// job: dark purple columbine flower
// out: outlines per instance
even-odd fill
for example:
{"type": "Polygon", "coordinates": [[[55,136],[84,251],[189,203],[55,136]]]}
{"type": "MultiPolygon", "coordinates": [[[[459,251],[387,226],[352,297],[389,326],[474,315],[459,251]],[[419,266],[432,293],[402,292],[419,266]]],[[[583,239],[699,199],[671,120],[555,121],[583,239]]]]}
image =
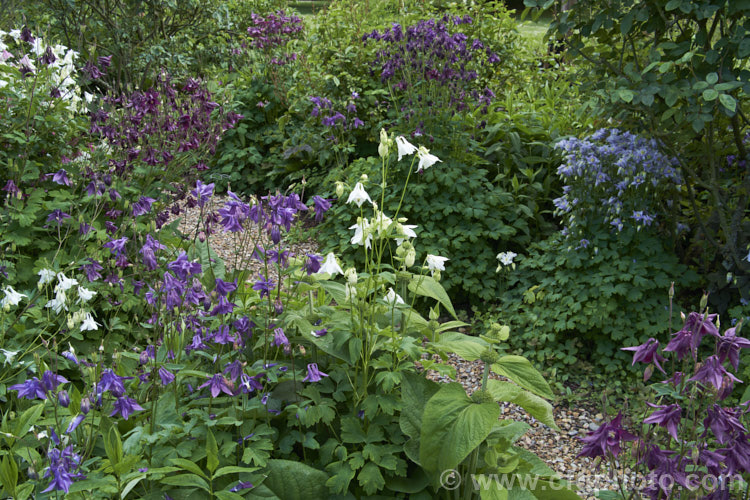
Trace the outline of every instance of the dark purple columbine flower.
{"type": "Polygon", "coordinates": [[[659,363],[666,360],[657,352],[659,348],[659,342],[653,338],[649,338],[647,342],[639,346],[623,348],[621,350],[631,351],[635,352],[632,364],[633,365],[637,362],[643,362],[649,364],[653,363],[663,374],[665,372],[659,363]]]}
{"type": "Polygon", "coordinates": [[[146,237],[146,242],[138,252],[141,253],[145,267],[150,270],[155,270],[158,266],[155,254],[156,251],[160,249],[166,249],[166,246],[162,244],[157,240],[153,238],[149,233],[146,237]]]}
{"type": "Polygon", "coordinates": [[[23,382],[23,383],[10,386],[8,389],[18,391],[18,398],[26,398],[32,400],[37,398],[42,399],[47,399],[46,395],[46,391],[42,383],[38,378],[34,377],[23,382]]]}
{"type": "Polygon", "coordinates": [[[671,340],[663,350],[667,352],[674,352],[678,360],[681,360],[686,357],[688,353],[692,354],[693,358],[695,358],[695,351],[693,347],[693,334],[684,329],[674,333],[671,340]]]}
{"type": "Polygon", "coordinates": [[[251,377],[243,372],[240,375],[240,383],[243,393],[250,393],[255,390],[262,391],[263,385],[259,380],[264,376],[263,372],[251,377]]]}
{"type": "Polygon", "coordinates": [[[226,282],[218,278],[215,281],[216,285],[215,290],[218,294],[224,297],[231,293],[237,289],[237,278],[232,282],[226,282]]]}
{"type": "Polygon", "coordinates": [[[253,322],[251,322],[247,316],[243,316],[234,321],[232,325],[238,333],[242,334],[246,334],[255,326],[253,322]]]}
{"type": "Polygon", "coordinates": [[[725,457],[725,468],[723,472],[728,476],[734,475],[737,472],[750,472],[750,441],[747,434],[741,432],[735,439],[730,442],[729,446],[716,450],[717,452],[722,453],[725,457]]]}
{"type": "Polygon", "coordinates": [[[243,364],[240,360],[236,360],[233,362],[231,362],[226,365],[223,373],[228,374],[231,380],[234,381],[241,376],[243,369],[243,364]]]}
{"type": "Polygon", "coordinates": [[[112,239],[108,242],[103,245],[103,248],[109,248],[112,254],[118,256],[124,253],[126,244],[128,240],[128,237],[123,237],[119,239],[112,239]]]}
{"type": "Polygon", "coordinates": [[[17,186],[14,182],[13,180],[8,180],[2,190],[8,193],[8,194],[12,196],[18,194],[19,190],[17,186]]]}
{"type": "Polygon", "coordinates": [[[669,450],[663,450],[657,446],[652,444],[641,444],[640,448],[641,452],[641,458],[639,463],[645,463],[648,469],[651,470],[661,466],[664,462],[670,458],[670,456],[675,454],[676,452],[669,450]]]}
{"type": "MultiPolygon", "coordinates": [[[[707,417],[702,421],[705,429],[710,428],[719,443],[723,444],[727,443],[735,437],[747,432],[746,428],[742,424],[738,418],[738,412],[730,408],[725,408],[715,404],[707,410],[707,417]]],[[[705,437],[707,430],[701,435],[705,437]]]]}
{"type": "Polygon", "coordinates": [[[81,413],[72,418],[70,423],[65,432],[68,434],[72,433],[82,422],[85,419],[86,415],[82,413],[81,413]]]}
{"type": "Polygon", "coordinates": [[[313,198],[315,213],[315,219],[316,223],[321,222],[325,213],[331,208],[331,200],[326,199],[316,195],[313,198]]]}
{"type": "Polygon", "coordinates": [[[620,412],[611,422],[603,424],[595,431],[589,433],[586,437],[580,438],[585,444],[582,448],[578,456],[587,456],[593,458],[600,456],[605,456],[610,451],[614,457],[618,456],[621,450],[621,442],[626,441],[635,441],[637,437],[624,430],[621,425],[622,413],[620,412]]]}
{"type": "Polygon", "coordinates": [[[211,312],[210,315],[213,316],[224,314],[229,314],[233,311],[236,304],[228,301],[225,296],[219,296],[218,303],[211,312]]]}
{"type": "Polygon", "coordinates": [[[190,192],[198,201],[198,205],[202,208],[208,200],[213,194],[215,183],[205,184],[204,185],[199,179],[196,183],[196,188],[190,192]]]}
{"type": "Polygon", "coordinates": [[[659,409],[643,420],[644,423],[649,424],[656,424],[667,429],[669,433],[676,441],[678,440],[677,429],[679,422],[680,422],[682,409],[679,404],[661,405],[656,405],[651,403],[647,403],[650,407],[659,409]]]}
{"type": "Polygon", "coordinates": [[[198,387],[198,389],[205,387],[210,387],[211,397],[216,398],[223,392],[229,395],[233,395],[233,384],[225,379],[222,374],[218,373],[213,376],[206,382],[198,387]]]}
{"type": "Polygon", "coordinates": [[[90,263],[82,265],[80,268],[86,275],[87,279],[92,282],[103,277],[99,272],[104,269],[102,267],[95,259],[89,258],[88,259],[90,263]]]}
{"type": "Polygon", "coordinates": [[[201,274],[202,268],[199,262],[191,262],[188,260],[186,252],[183,251],[174,262],[170,262],[167,266],[168,269],[174,272],[177,277],[183,280],[187,279],[188,276],[201,274]]]}
{"type": "Polygon", "coordinates": [[[716,337],[720,337],[719,332],[714,322],[718,316],[717,314],[711,314],[705,315],[694,312],[691,312],[686,319],[682,330],[691,332],[693,336],[693,350],[696,349],[705,335],[710,335],[716,337]]]}
{"type": "Polygon", "coordinates": [[[132,215],[135,217],[149,213],[151,210],[152,205],[156,200],[152,198],[148,197],[142,196],[138,201],[133,204],[132,215]]]}
{"type": "Polygon", "coordinates": [[[97,61],[100,67],[107,68],[111,65],[111,61],[112,57],[111,55],[109,56],[102,56],[98,57],[97,61]]]}
{"type": "Polygon", "coordinates": [[[110,416],[111,417],[115,416],[118,412],[126,420],[128,420],[129,415],[136,411],[144,409],[135,400],[126,396],[122,396],[117,399],[114,404],[114,409],[110,416]]]}
{"type": "Polygon", "coordinates": [[[738,370],[739,358],[739,353],[740,349],[750,347],[750,341],[745,338],[736,336],[736,327],[734,327],[726,330],[724,335],[719,337],[717,343],[716,352],[719,358],[722,363],[728,359],[734,370],[738,370]]]}
{"type": "Polygon", "coordinates": [[[87,235],[93,228],[92,226],[84,222],[81,222],[79,226],[79,234],[83,235],[87,235]]]}
{"type": "Polygon", "coordinates": [[[724,368],[718,356],[712,355],[705,359],[701,365],[696,371],[694,376],[689,379],[689,381],[695,381],[709,383],[719,390],[722,388],[724,378],[727,377],[734,382],[742,382],[724,368]]]}
{"type": "Polygon", "coordinates": [[[68,177],[67,172],[63,169],[59,169],[56,173],[52,175],[52,180],[58,184],[67,186],[71,186],[71,182],[68,177]]]}
{"type": "Polygon", "coordinates": [[[230,489],[231,492],[237,492],[242,490],[245,489],[253,488],[255,486],[250,482],[246,482],[240,481],[238,484],[230,489]]]}
{"type": "Polygon", "coordinates": [[[304,267],[308,276],[318,272],[322,264],[323,260],[322,256],[314,254],[306,254],[307,258],[305,262],[304,267]]]}
{"type": "Polygon", "coordinates": [[[271,344],[273,346],[288,346],[289,344],[288,338],[286,337],[285,333],[282,328],[275,328],[274,331],[274,339],[271,344]]]}
{"type": "Polygon", "coordinates": [[[321,378],[329,375],[320,371],[318,367],[317,363],[309,363],[307,367],[308,372],[306,377],[303,380],[303,382],[317,382],[323,379],[321,378]]]}
{"type": "Polygon", "coordinates": [[[328,332],[326,328],[321,328],[323,329],[313,331],[312,334],[315,337],[319,338],[324,336],[327,335],[328,332]]]}
{"type": "Polygon", "coordinates": [[[174,381],[175,379],[175,375],[164,367],[159,367],[158,374],[161,380],[162,385],[165,386],[174,381]]]}
{"type": "Polygon", "coordinates": [[[59,225],[66,219],[70,218],[70,215],[66,213],[59,209],[55,209],[49,214],[47,218],[47,222],[55,222],[59,225]]]}
{"type": "Polygon", "coordinates": [[[70,382],[66,378],[51,371],[48,370],[43,373],[41,381],[42,385],[46,390],[51,392],[55,391],[57,387],[61,384],[70,382]]]}
{"type": "Polygon", "coordinates": [[[105,391],[109,390],[114,396],[119,398],[125,394],[125,388],[123,382],[124,380],[133,379],[133,377],[124,377],[116,375],[112,369],[107,369],[102,372],[99,383],[97,386],[97,394],[101,394],[105,391]]]}
{"type": "Polygon", "coordinates": [[[266,281],[262,278],[253,285],[252,289],[260,292],[260,298],[263,298],[265,296],[269,296],[274,286],[274,282],[271,280],[266,281]]]}
{"type": "Polygon", "coordinates": [[[50,466],[45,474],[45,477],[53,477],[46,489],[41,492],[49,492],[54,490],[63,491],[67,494],[74,481],[73,480],[73,476],[66,470],[60,467],[54,467],[50,466]]]}

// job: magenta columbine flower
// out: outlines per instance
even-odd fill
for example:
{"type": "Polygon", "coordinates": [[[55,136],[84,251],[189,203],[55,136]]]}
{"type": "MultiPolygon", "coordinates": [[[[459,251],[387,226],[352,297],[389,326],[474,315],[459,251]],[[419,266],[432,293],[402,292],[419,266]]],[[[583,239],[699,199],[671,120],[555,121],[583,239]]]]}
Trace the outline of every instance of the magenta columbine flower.
{"type": "Polygon", "coordinates": [[[665,358],[658,353],[659,346],[659,342],[653,338],[649,338],[647,342],[639,346],[623,348],[621,350],[631,351],[635,352],[632,364],[633,365],[637,362],[643,362],[649,364],[653,363],[662,373],[665,373],[664,369],[661,367],[660,362],[665,361],[665,358]]]}
{"type": "Polygon", "coordinates": [[[578,456],[587,456],[593,458],[600,456],[604,456],[610,451],[614,457],[618,456],[621,450],[621,442],[626,441],[635,441],[637,437],[624,430],[621,425],[622,413],[620,412],[611,422],[602,424],[597,430],[580,439],[585,443],[578,456]]]}
{"type": "Polygon", "coordinates": [[[135,400],[126,396],[122,396],[117,399],[114,404],[114,409],[110,416],[110,417],[114,416],[119,413],[126,420],[128,420],[129,415],[136,411],[143,409],[135,400]]]}
{"type": "Polygon", "coordinates": [[[736,336],[736,327],[734,327],[726,330],[723,336],[718,337],[716,351],[719,359],[722,363],[728,359],[734,370],[738,370],[739,358],[739,353],[740,349],[750,347],[750,341],[745,338],[736,336]]]}
{"type": "Polygon", "coordinates": [[[734,382],[742,383],[742,381],[736,378],[731,373],[727,372],[719,358],[715,354],[705,359],[701,365],[696,371],[694,376],[689,379],[689,381],[695,381],[709,383],[714,386],[717,390],[721,390],[724,378],[727,377],[734,382]]]}
{"type": "Polygon", "coordinates": [[[681,418],[681,412],[682,410],[679,404],[661,405],[656,405],[649,402],[647,404],[653,408],[659,408],[648,417],[643,420],[644,423],[649,424],[656,424],[667,429],[670,435],[678,442],[677,427],[681,418]]]}
{"type": "Polygon", "coordinates": [[[321,378],[326,376],[327,378],[328,374],[321,372],[318,368],[317,363],[312,363],[307,365],[307,369],[308,371],[307,375],[303,380],[303,382],[317,382],[323,379],[321,378]]]}

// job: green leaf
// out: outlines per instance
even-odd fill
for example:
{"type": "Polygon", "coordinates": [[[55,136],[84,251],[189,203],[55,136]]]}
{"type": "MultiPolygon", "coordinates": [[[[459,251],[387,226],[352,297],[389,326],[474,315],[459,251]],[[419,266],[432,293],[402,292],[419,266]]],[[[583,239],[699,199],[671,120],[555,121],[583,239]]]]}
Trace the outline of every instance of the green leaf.
{"type": "Polygon", "coordinates": [[[29,430],[31,426],[37,422],[42,413],[45,405],[42,403],[34,406],[24,411],[16,421],[14,432],[14,435],[21,439],[29,430]]]}
{"type": "Polygon", "coordinates": [[[436,300],[457,320],[457,317],[449,297],[440,283],[430,276],[414,276],[408,285],[409,291],[418,295],[432,298],[436,300]]]}
{"type": "Polygon", "coordinates": [[[712,88],[707,88],[709,89],[704,90],[702,94],[703,99],[706,101],[712,101],[716,99],[719,95],[718,91],[716,89],[712,88]]]}
{"type": "Polygon", "coordinates": [[[728,110],[732,113],[735,113],[736,111],[737,102],[734,97],[728,94],[720,94],[719,99],[720,103],[728,110]]]}
{"type": "Polygon", "coordinates": [[[278,497],[285,500],[316,500],[328,497],[328,491],[326,487],[328,476],[325,472],[311,467],[300,462],[285,460],[275,459],[269,460],[267,471],[268,476],[263,484],[278,497]]]}
{"type": "Polygon", "coordinates": [[[146,477],[146,474],[141,474],[136,477],[128,482],[123,489],[121,493],[121,499],[125,499],[129,492],[132,491],[135,486],[142,480],[146,477]]]}
{"type": "Polygon", "coordinates": [[[179,458],[172,458],[171,461],[174,465],[178,466],[185,470],[193,473],[205,479],[208,479],[208,475],[196,464],[190,460],[179,458]]]}
{"type": "Polygon", "coordinates": [[[473,361],[479,359],[482,353],[486,350],[489,345],[487,342],[477,337],[470,336],[456,332],[446,332],[439,337],[439,341],[433,345],[443,350],[454,353],[467,361],[473,361]]]}
{"type": "Polygon", "coordinates": [[[521,356],[509,355],[504,357],[490,367],[496,373],[506,377],[519,385],[535,394],[548,399],[553,399],[554,395],[549,385],[542,375],[535,369],[527,359],[521,356]]]}
{"type": "Polygon", "coordinates": [[[16,490],[18,475],[18,467],[13,456],[11,455],[5,455],[0,463],[0,483],[7,494],[13,497],[16,496],[16,490]]]}
{"type": "Polygon", "coordinates": [[[219,491],[214,493],[215,497],[221,500],[244,500],[244,497],[236,493],[229,491],[219,491]]]}
{"type": "Polygon", "coordinates": [[[111,425],[108,430],[105,439],[105,451],[113,467],[122,461],[123,457],[123,448],[121,438],[116,426],[117,425],[111,425]]]}
{"type": "Polygon", "coordinates": [[[500,413],[499,407],[495,402],[478,404],[471,401],[460,384],[450,383],[442,387],[426,404],[424,413],[421,432],[420,461],[424,469],[430,472],[437,472],[449,469],[453,469],[487,438],[500,413]]]}
{"type": "Polygon", "coordinates": [[[214,435],[210,428],[207,430],[206,443],[207,463],[207,467],[210,474],[212,474],[217,468],[219,464],[218,453],[218,446],[214,435]]]}
{"type": "Polygon", "coordinates": [[[408,445],[405,450],[409,458],[419,465],[419,457],[420,439],[423,415],[427,402],[439,389],[440,385],[416,373],[406,372],[401,385],[401,390],[403,405],[399,421],[399,425],[403,433],[411,438],[408,445]]]}
{"type": "Polygon", "coordinates": [[[634,96],[634,94],[631,90],[625,89],[621,89],[617,91],[617,94],[621,100],[627,103],[629,103],[633,100],[634,96]]]}
{"type": "Polygon", "coordinates": [[[251,473],[256,471],[259,469],[256,467],[251,467],[229,466],[225,466],[217,470],[213,477],[216,478],[229,474],[236,473],[251,473]]]}
{"type": "Polygon", "coordinates": [[[383,488],[385,485],[385,481],[378,466],[372,462],[368,462],[360,471],[357,477],[360,485],[368,495],[372,495],[383,488]]]}
{"type": "Polygon", "coordinates": [[[165,485],[187,487],[197,487],[207,492],[210,492],[210,486],[203,478],[191,473],[181,474],[173,476],[169,476],[161,479],[160,482],[165,485]]]}
{"type": "Polygon", "coordinates": [[[471,481],[476,481],[479,485],[480,500],[508,500],[509,493],[508,490],[501,486],[494,476],[486,476],[483,474],[472,475],[471,481]],[[482,483],[482,478],[486,478],[486,482],[482,483]]]}
{"type": "Polygon", "coordinates": [[[718,75],[716,72],[712,72],[708,74],[707,73],[705,81],[710,85],[715,85],[718,81],[718,75]]]}
{"type": "Polygon", "coordinates": [[[518,386],[512,383],[495,380],[488,380],[487,389],[497,401],[502,401],[511,402],[520,406],[532,416],[538,420],[551,428],[559,431],[559,429],[554,421],[552,405],[540,397],[522,389],[518,386]]]}

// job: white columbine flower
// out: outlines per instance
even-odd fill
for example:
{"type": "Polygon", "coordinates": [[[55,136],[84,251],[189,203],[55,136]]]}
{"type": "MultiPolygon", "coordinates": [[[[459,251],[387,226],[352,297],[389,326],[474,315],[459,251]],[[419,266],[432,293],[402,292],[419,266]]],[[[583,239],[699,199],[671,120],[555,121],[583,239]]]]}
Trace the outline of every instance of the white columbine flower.
{"type": "Polygon", "coordinates": [[[499,253],[496,257],[502,265],[509,266],[513,264],[513,260],[518,255],[514,252],[510,251],[499,253]]]}
{"type": "Polygon", "coordinates": [[[37,273],[40,277],[38,284],[39,289],[48,283],[53,281],[55,277],[55,272],[50,269],[42,269],[37,273]]]}
{"type": "Polygon", "coordinates": [[[56,314],[60,313],[62,309],[68,310],[68,308],[65,303],[66,303],[66,295],[64,291],[58,290],[56,294],[55,298],[47,302],[45,306],[47,308],[52,308],[56,314]]]}
{"type": "Polygon", "coordinates": [[[360,208],[365,201],[373,202],[365,190],[361,182],[358,182],[348,197],[347,204],[354,202],[360,208]]]}
{"type": "Polygon", "coordinates": [[[392,305],[397,304],[404,304],[403,300],[399,295],[395,293],[394,289],[391,286],[386,294],[384,299],[387,303],[392,305]]]}
{"type": "Polygon", "coordinates": [[[412,154],[417,151],[417,148],[406,140],[403,136],[396,137],[396,142],[398,150],[398,161],[400,161],[403,156],[407,156],[412,154]]]}
{"type": "Polygon", "coordinates": [[[419,163],[417,168],[417,172],[421,171],[432,166],[435,162],[442,162],[439,158],[433,155],[429,154],[429,150],[424,147],[425,146],[420,146],[417,152],[419,159],[419,163]]]}
{"type": "Polygon", "coordinates": [[[78,289],[78,293],[79,299],[77,303],[83,302],[84,303],[88,301],[94,296],[96,295],[96,292],[79,286],[78,289]]]}
{"type": "Polygon", "coordinates": [[[429,270],[431,271],[432,275],[434,275],[435,271],[445,271],[444,263],[450,259],[445,257],[437,256],[430,254],[428,254],[426,258],[426,262],[429,270]]]}
{"type": "Polygon", "coordinates": [[[89,331],[98,330],[99,325],[94,319],[91,313],[86,313],[83,321],[80,327],[81,331],[89,331]]]}
{"type": "Polygon", "coordinates": [[[378,236],[383,236],[387,231],[390,226],[393,222],[393,220],[385,215],[382,211],[376,211],[375,217],[371,225],[372,229],[377,231],[378,236]]]}
{"type": "Polygon", "coordinates": [[[373,237],[370,228],[370,224],[367,218],[359,218],[357,224],[349,227],[349,229],[355,229],[355,233],[351,240],[351,244],[358,245],[364,245],[367,249],[371,248],[371,244],[373,237]]]}
{"type": "Polygon", "coordinates": [[[397,245],[401,245],[404,240],[408,238],[416,238],[417,234],[412,230],[418,227],[417,225],[405,225],[399,223],[396,228],[396,234],[400,236],[396,238],[397,245]]]}
{"type": "Polygon", "coordinates": [[[5,294],[4,298],[0,300],[0,307],[1,307],[7,310],[12,306],[18,305],[23,297],[28,297],[24,294],[18,293],[11,286],[6,286],[4,290],[5,294]]]}
{"type": "Polygon", "coordinates": [[[55,292],[61,291],[64,292],[76,285],[78,285],[78,281],[75,279],[68,278],[61,272],[57,274],[58,282],[55,288],[55,292]]]}
{"type": "Polygon", "coordinates": [[[12,364],[15,357],[18,353],[20,351],[13,351],[2,349],[0,349],[0,351],[4,356],[5,360],[4,358],[3,367],[7,364],[12,364]]]}
{"type": "Polygon", "coordinates": [[[335,256],[331,251],[327,255],[325,260],[316,274],[320,274],[327,273],[333,276],[338,273],[339,275],[344,273],[337,261],[335,256]]]}

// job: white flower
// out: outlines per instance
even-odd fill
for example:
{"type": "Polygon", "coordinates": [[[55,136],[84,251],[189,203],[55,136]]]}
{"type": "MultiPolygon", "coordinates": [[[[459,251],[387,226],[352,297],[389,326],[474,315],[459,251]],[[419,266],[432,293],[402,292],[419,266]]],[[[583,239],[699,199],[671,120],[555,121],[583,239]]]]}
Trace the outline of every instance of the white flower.
{"type": "Polygon", "coordinates": [[[82,302],[84,303],[88,301],[94,296],[96,295],[96,292],[79,286],[78,289],[78,294],[79,298],[78,303],[82,302]]]}
{"type": "Polygon", "coordinates": [[[351,244],[358,245],[364,245],[367,249],[371,248],[371,243],[373,238],[372,234],[370,230],[370,226],[369,221],[365,218],[359,218],[357,224],[349,227],[349,229],[355,229],[355,233],[351,240],[351,244]]]}
{"type": "Polygon", "coordinates": [[[12,364],[15,357],[18,353],[20,351],[13,351],[2,349],[0,349],[0,351],[4,356],[5,357],[3,365],[4,366],[7,364],[12,364]]]}
{"type": "Polygon", "coordinates": [[[445,271],[444,263],[450,259],[445,257],[437,256],[430,254],[428,254],[426,258],[426,263],[433,276],[435,271],[445,271]]]}
{"type": "Polygon", "coordinates": [[[8,33],[17,43],[20,39],[21,33],[21,30],[19,29],[13,29],[8,33]]]}
{"type": "Polygon", "coordinates": [[[61,272],[57,274],[58,282],[55,288],[55,292],[61,291],[64,292],[76,285],[78,285],[78,281],[75,279],[68,278],[61,272]]]}
{"type": "Polygon", "coordinates": [[[66,296],[64,291],[60,290],[55,293],[56,294],[55,298],[47,302],[45,306],[47,308],[52,308],[56,314],[60,313],[62,309],[69,310],[65,303],[66,301],[66,296]]]}
{"type": "Polygon", "coordinates": [[[339,274],[343,274],[343,271],[340,266],[337,262],[335,255],[330,251],[327,255],[325,260],[316,274],[320,274],[327,273],[333,276],[338,273],[339,274]]]}
{"type": "Polygon", "coordinates": [[[86,313],[83,321],[80,327],[81,331],[89,331],[98,330],[99,325],[94,319],[91,313],[86,313]]]}
{"type": "Polygon", "coordinates": [[[517,256],[516,252],[508,251],[506,252],[499,253],[496,257],[502,265],[509,266],[513,264],[513,259],[517,256]]]}
{"type": "Polygon", "coordinates": [[[348,301],[353,298],[357,295],[357,287],[348,283],[345,286],[345,301],[348,301]]]}
{"type": "Polygon", "coordinates": [[[55,272],[50,269],[42,269],[37,273],[40,277],[38,284],[38,287],[40,288],[48,283],[52,282],[55,277],[55,272]]]}
{"type": "Polygon", "coordinates": [[[442,162],[439,158],[433,155],[429,154],[429,150],[424,147],[425,146],[420,146],[417,152],[419,159],[419,163],[417,168],[417,172],[421,171],[432,166],[435,162],[442,162]]]}
{"type": "Polygon", "coordinates": [[[353,267],[349,267],[344,273],[344,275],[350,285],[356,285],[358,281],[358,275],[356,269],[353,267]]]}
{"type": "Polygon", "coordinates": [[[396,230],[397,234],[401,236],[396,238],[397,245],[401,245],[404,240],[408,238],[416,238],[417,234],[412,230],[418,227],[417,225],[410,225],[398,224],[396,230]]]}
{"type": "Polygon", "coordinates": [[[348,197],[347,204],[354,202],[360,208],[365,201],[373,202],[365,190],[361,182],[358,182],[348,197]]]}
{"type": "Polygon", "coordinates": [[[84,96],[86,103],[92,103],[95,98],[96,97],[92,94],[87,92],[84,92],[84,96]]]}
{"type": "Polygon", "coordinates": [[[410,155],[417,151],[417,148],[406,140],[403,136],[396,137],[396,142],[398,150],[398,161],[400,161],[404,155],[405,156],[410,155]]]}
{"type": "Polygon", "coordinates": [[[21,298],[28,297],[24,294],[18,293],[11,286],[6,286],[4,290],[5,296],[0,302],[0,306],[7,310],[12,306],[17,306],[20,302],[21,298]]]}
{"type": "Polygon", "coordinates": [[[375,231],[375,229],[380,237],[385,234],[390,226],[393,222],[393,220],[385,215],[382,211],[376,211],[375,218],[371,224],[371,228],[375,231]]]}
{"type": "Polygon", "coordinates": [[[397,304],[404,304],[403,300],[399,295],[395,293],[394,289],[391,286],[386,294],[384,299],[387,303],[392,305],[397,304]]]}

